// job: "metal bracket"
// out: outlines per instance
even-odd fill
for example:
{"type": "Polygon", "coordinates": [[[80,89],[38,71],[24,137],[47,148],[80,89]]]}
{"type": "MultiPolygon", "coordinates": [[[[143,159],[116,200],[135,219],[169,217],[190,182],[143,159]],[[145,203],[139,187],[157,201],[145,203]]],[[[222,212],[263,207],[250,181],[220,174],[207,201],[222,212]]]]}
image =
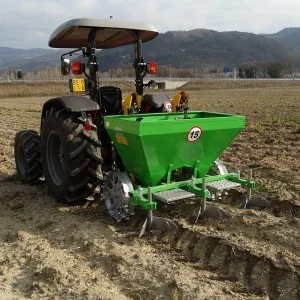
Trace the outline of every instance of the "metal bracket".
{"type": "Polygon", "coordinates": [[[132,203],[141,207],[147,210],[156,210],[157,202],[151,202],[151,204],[148,200],[148,199],[136,197],[132,197],[131,200],[132,203]]]}
{"type": "Polygon", "coordinates": [[[168,169],[167,178],[167,183],[169,184],[171,181],[171,174],[173,166],[173,164],[170,164],[168,169]]]}
{"type": "Polygon", "coordinates": [[[200,160],[196,161],[196,163],[194,169],[193,177],[196,178],[197,178],[198,172],[198,168],[200,165],[200,160]]]}

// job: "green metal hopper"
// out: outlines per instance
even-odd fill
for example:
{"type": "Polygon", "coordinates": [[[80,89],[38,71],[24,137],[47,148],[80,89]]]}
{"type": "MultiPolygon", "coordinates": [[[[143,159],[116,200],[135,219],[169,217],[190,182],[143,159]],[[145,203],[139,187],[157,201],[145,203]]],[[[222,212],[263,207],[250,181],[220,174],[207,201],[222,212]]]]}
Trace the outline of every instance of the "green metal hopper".
{"type": "Polygon", "coordinates": [[[117,150],[124,164],[127,171],[135,175],[145,187],[158,185],[170,171],[185,167],[196,169],[197,177],[202,177],[206,175],[214,162],[244,127],[245,125],[245,117],[238,115],[231,115],[220,113],[206,112],[189,112],[186,119],[183,113],[175,113],[149,114],[141,115],[142,121],[137,121],[136,115],[120,116],[104,116],[105,127],[117,150]]]}

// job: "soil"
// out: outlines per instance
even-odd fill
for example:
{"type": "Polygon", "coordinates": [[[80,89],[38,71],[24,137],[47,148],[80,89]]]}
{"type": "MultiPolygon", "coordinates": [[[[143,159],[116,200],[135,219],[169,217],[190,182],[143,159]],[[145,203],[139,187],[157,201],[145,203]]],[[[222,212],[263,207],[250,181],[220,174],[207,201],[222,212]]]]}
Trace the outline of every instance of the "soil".
{"type": "Polygon", "coordinates": [[[0,299],[184,299],[266,299],[295,300],[300,299],[300,109],[300,89],[298,85],[214,89],[196,90],[193,82],[193,89],[190,93],[190,105],[192,109],[242,114],[246,116],[246,128],[220,157],[231,172],[240,169],[243,177],[247,176],[247,170],[251,168],[258,187],[252,192],[264,196],[272,203],[267,209],[239,209],[233,201],[245,195],[239,191],[234,194],[229,194],[220,206],[231,215],[227,220],[202,220],[196,225],[191,222],[191,216],[200,206],[199,198],[166,206],[160,204],[156,215],[165,216],[176,221],[180,226],[175,232],[164,233],[156,232],[138,239],[139,229],[145,216],[140,210],[132,221],[125,223],[115,223],[106,213],[103,201],[97,202],[87,207],[83,205],[70,206],[57,202],[49,196],[44,181],[36,186],[28,186],[21,183],[16,174],[13,153],[14,137],[17,131],[25,129],[39,130],[41,107],[49,97],[31,97],[15,99],[0,99],[0,268],[0,299]]]}

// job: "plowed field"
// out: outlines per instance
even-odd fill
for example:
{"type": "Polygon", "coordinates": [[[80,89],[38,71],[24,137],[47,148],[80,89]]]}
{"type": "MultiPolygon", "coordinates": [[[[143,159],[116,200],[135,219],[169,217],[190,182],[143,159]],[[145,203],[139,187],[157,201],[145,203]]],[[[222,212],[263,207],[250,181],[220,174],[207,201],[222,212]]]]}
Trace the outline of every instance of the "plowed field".
{"type": "Polygon", "coordinates": [[[220,88],[215,84],[200,90],[195,84],[186,86],[186,91],[190,91],[191,109],[242,114],[246,116],[246,128],[223,154],[221,158],[231,172],[240,168],[242,176],[246,176],[249,168],[253,169],[253,176],[258,185],[255,193],[266,196],[272,206],[263,210],[243,210],[227,203],[222,206],[231,215],[226,221],[216,220],[205,220],[196,225],[190,222],[190,215],[199,208],[199,200],[195,199],[167,206],[161,205],[157,215],[163,215],[175,220],[179,225],[178,231],[170,233],[155,233],[138,239],[138,227],[145,216],[139,215],[127,223],[116,223],[107,215],[103,201],[87,207],[81,206],[69,206],[58,202],[49,196],[45,182],[35,186],[24,186],[17,178],[14,163],[13,145],[16,132],[23,129],[39,130],[41,109],[43,104],[50,97],[0,98],[0,299],[171,299],[265,299],[300,300],[300,83],[289,84],[243,87],[238,85],[220,88]]]}

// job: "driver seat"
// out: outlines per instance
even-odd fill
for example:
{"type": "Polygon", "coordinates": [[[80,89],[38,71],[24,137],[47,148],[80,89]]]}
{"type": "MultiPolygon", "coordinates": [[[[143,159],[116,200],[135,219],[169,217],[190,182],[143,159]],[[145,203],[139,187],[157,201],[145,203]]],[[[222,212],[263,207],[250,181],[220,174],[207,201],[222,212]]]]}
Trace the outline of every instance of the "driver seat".
{"type": "Polygon", "coordinates": [[[122,109],[122,93],[120,89],[116,87],[110,86],[99,87],[100,100],[99,107],[100,105],[103,115],[118,115],[121,113],[122,109]]]}

